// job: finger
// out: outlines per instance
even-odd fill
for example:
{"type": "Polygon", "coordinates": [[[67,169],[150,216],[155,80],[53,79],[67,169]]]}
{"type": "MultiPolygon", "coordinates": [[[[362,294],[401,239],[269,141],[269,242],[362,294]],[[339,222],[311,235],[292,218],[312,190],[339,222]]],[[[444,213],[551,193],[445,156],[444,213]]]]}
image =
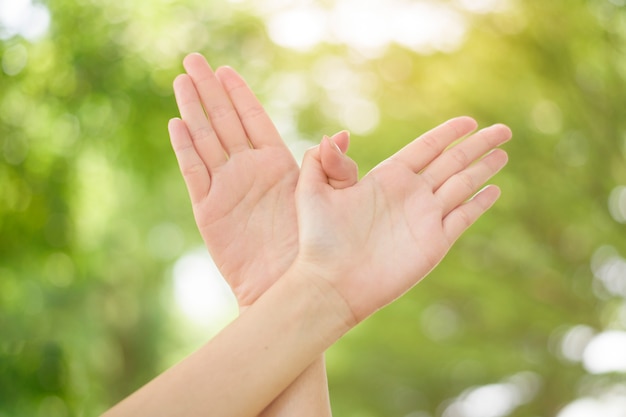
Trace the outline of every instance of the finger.
{"type": "Polygon", "coordinates": [[[419,137],[407,145],[390,158],[402,163],[409,167],[413,172],[418,173],[436,158],[451,144],[476,129],[477,125],[476,121],[469,117],[464,116],[449,120],[419,137]]]}
{"type": "Polygon", "coordinates": [[[325,136],[320,146],[320,158],[322,167],[328,178],[328,182],[334,189],[341,189],[349,187],[355,184],[358,180],[358,171],[356,163],[352,159],[345,155],[336,143],[338,141],[346,144],[347,132],[344,131],[337,134],[332,139],[325,136]]]}
{"type": "Polygon", "coordinates": [[[229,67],[221,67],[216,70],[216,76],[222,84],[236,111],[247,135],[254,148],[260,148],[266,146],[281,146],[286,147],[278,131],[261,104],[242,77],[236,71],[229,67]]]}
{"type": "Polygon", "coordinates": [[[501,124],[497,124],[479,131],[458,144],[447,150],[438,158],[425,168],[421,174],[434,190],[438,188],[453,175],[465,169],[490,150],[495,148],[511,138],[511,130],[506,126],[501,124]]]}
{"type": "Polygon", "coordinates": [[[306,195],[310,193],[312,189],[320,187],[328,187],[328,178],[322,166],[320,158],[320,146],[318,145],[307,150],[304,155],[302,160],[296,193],[306,195]]]}
{"type": "Polygon", "coordinates": [[[441,201],[443,209],[444,216],[468,199],[471,196],[487,181],[505,166],[508,160],[506,152],[500,149],[496,149],[490,153],[477,163],[473,165],[453,176],[447,181],[435,192],[435,196],[441,201]]]}
{"type": "Polygon", "coordinates": [[[174,81],[174,90],[177,104],[182,118],[187,126],[197,152],[208,168],[210,170],[226,162],[227,158],[216,134],[206,116],[203,109],[198,95],[191,79],[187,74],[181,74],[174,81]]]}
{"type": "Polygon", "coordinates": [[[338,146],[342,153],[346,153],[348,149],[350,140],[350,132],[346,130],[343,130],[332,136],[330,139],[338,146]]]}
{"type": "Polygon", "coordinates": [[[454,209],[443,219],[443,231],[449,243],[451,244],[484,213],[494,204],[500,195],[500,190],[495,186],[487,186],[473,197],[473,198],[454,209]]]}
{"type": "Polygon", "coordinates": [[[223,147],[229,155],[250,148],[249,141],[239,117],[223,87],[215,75],[208,63],[202,55],[194,53],[187,56],[183,61],[183,65],[191,78],[201,99],[202,104],[215,131],[223,147]]]}
{"type": "Polygon", "coordinates": [[[203,199],[208,193],[211,182],[210,176],[207,167],[197,152],[190,135],[184,122],[179,119],[171,119],[168,125],[168,129],[172,146],[174,150],[179,166],[189,193],[192,204],[195,204],[203,199]]]}

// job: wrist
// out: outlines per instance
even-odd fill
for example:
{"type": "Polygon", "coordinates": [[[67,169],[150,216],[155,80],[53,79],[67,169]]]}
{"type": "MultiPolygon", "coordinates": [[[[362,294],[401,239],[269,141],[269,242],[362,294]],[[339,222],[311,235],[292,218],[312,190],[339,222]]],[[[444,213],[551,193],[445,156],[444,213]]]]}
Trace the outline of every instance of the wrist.
{"type": "Polygon", "coordinates": [[[321,271],[317,266],[313,266],[308,263],[297,259],[281,279],[286,284],[293,287],[293,294],[304,294],[304,307],[314,313],[316,318],[323,318],[337,330],[341,331],[341,336],[358,324],[359,320],[356,317],[348,301],[328,277],[325,271],[321,271]]]}

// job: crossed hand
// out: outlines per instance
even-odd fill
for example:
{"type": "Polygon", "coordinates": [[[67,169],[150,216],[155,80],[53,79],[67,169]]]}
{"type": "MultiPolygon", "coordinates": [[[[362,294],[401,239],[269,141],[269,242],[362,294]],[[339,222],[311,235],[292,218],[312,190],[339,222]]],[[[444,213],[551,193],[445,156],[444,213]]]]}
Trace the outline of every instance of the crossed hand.
{"type": "Polygon", "coordinates": [[[506,152],[496,148],[511,137],[510,129],[498,124],[474,133],[477,123],[468,116],[452,119],[414,140],[359,180],[355,163],[345,155],[349,140],[346,131],[327,138],[306,153],[300,170],[267,114],[244,80],[231,68],[221,67],[214,72],[201,55],[191,54],[183,61],[186,72],[175,79],[174,88],[182,119],[173,119],[169,126],[171,141],[190,195],[198,228],[215,262],[234,292],[241,308],[249,306],[277,280],[293,263],[316,271],[315,276],[334,287],[359,321],[404,293],[436,266],[457,238],[495,202],[499,195],[498,187],[490,186],[476,192],[508,162],[506,152]]]}

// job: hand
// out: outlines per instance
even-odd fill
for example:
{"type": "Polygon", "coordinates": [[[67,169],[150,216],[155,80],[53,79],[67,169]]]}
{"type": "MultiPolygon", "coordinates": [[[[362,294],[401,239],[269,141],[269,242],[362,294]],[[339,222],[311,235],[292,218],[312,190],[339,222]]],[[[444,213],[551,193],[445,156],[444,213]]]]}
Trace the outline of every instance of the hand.
{"type": "MultiPolygon", "coordinates": [[[[213,72],[206,60],[199,54],[191,54],[183,61],[187,74],[179,75],[174,82],[174,90],[182,118],[171,120],[169,126],[171,141],[190,195],[195,219],[204,241],[219,269],[231,287],[241,308],[249,306],[283,274],[293,261],[298,251],[294,193],[299,172],[297,164],[262,106],[241,77],[232,68],[222,67],[213,72]]],[[[332,138],[345,153],[348,145],[347,132],[341,132],[332,138]]]]}
{"type": "Polygon", "coordinates": [[[499,189],[493,186],[487,187],[468,200],[483,184],[507,163],[507,155],[503,150],[495,148],[510,138],[511,132],[506,126],[496,125],[475,133],[449,149],[445,148],[476,129],[476,122],[467,116],[446,122],[412,142],[375,168],[357,183],[355,176],[345,175],[345,182],[338,184],[329,179],[329,170],[336,179],[340,175],[343,156],[326,140],[305,155],[296,193],[299,228],[300,251],[296,263],[314,275],[324,285],[329,283],[347,303],[357,322],[402,295],[437,265],[457,238],[495,202],[499,195],[499,189]],[[335,163],[329,167],[327,154],[335,152],[335,163]]]}

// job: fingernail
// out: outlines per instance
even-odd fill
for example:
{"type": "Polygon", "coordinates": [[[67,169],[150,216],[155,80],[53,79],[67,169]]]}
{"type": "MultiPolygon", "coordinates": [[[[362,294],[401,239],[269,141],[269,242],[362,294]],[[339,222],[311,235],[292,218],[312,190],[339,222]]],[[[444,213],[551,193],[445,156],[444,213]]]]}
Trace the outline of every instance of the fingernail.
{"type": "Polygon", "coordinates": [[[335,142],[328,137],[329,136],[324,135],[324,137],[332,146],[339,154],[342,154],[341,150],[335,142]]]}

